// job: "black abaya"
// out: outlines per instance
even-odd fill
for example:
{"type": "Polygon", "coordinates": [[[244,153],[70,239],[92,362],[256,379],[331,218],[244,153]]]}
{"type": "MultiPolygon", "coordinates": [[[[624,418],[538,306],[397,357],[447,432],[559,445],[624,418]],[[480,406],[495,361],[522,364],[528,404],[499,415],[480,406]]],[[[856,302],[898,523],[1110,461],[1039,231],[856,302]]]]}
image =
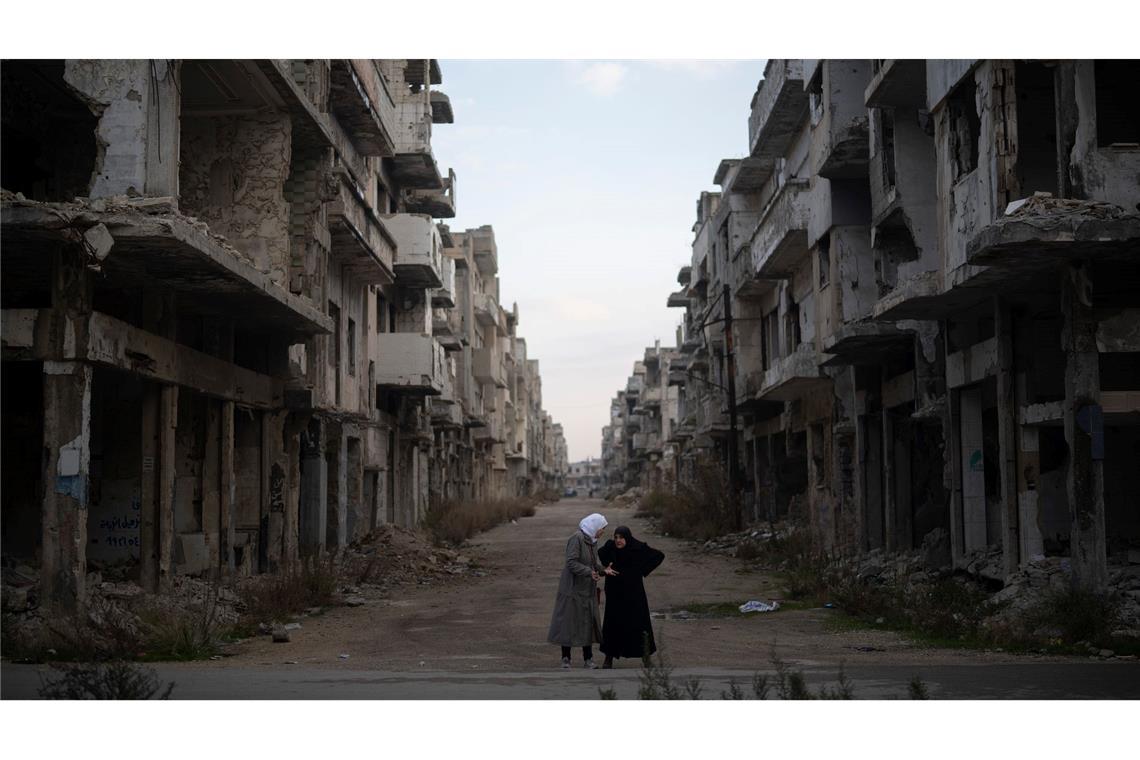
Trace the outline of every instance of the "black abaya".
{"type": "Polygon", "coordinates": [[[598,551],[598,557],[604,567],[611,563],[618,576],[606,576],[605,583],[606,598],[601,650],[608,657],[643,657],[656,651],[643,579],[659,566],[664,559],[664,554],[633,538],[627,529],[619,528],[614,532],[624,534],[627,539],[625,548],[619,550],[613,540],[607,541],[598,551]]]}

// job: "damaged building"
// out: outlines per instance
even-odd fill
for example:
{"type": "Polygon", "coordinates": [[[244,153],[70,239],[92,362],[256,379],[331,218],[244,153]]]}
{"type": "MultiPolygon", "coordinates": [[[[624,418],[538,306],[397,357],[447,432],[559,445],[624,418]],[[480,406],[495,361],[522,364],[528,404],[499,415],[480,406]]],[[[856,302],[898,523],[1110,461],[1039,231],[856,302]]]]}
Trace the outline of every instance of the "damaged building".
{"type": "Polygon", "coordinates": [[[39,603],[68,609],[84,603],[89,570],[119,563],[148,591],[163,592],[176,574],[236,577],[287,570],[308,558],[338,553],[384,522],[414,528],[435,503],[530,494],[560,479],[559,432],[542,411],[538,366],[515,331],[519,313],[499,307],[496,254],[490,226],[455,234],[437,220],[455,217],[456,174],[441,172],[431,149],[432,129],[454,121],[437,60],[125,60],[5,61],[3,76],[2,279],[3,327],[3,565],[38,569],[39,603]]]}
{"type": "MultiPolygon", "coordinates": [[[[1113,565],[1140,561],[1140,487],[1135,464],[1140,458],[1140,116],[1130,89],[1140,72],[1137,61],[917,60],[771,60],[750,104],[746,156],[722,161],[712,177],[719,190],[699,193],[691,261],[681,269],[667,305],[684,309],[675,355],[668,361],[667,382],[678,389],[679,403],[669,440],[671,482],[687,482],[695,462],[739,470],[740,501],[748,521],[793,519],[807,526],[818,549],[841,554],[918,549],[1001,582],[1034,561],[1060,561],[1079,588],[1104,590],[1113,565]]],[[[650,486],[630,438],[638,433],[641,362],[616,400],[602,441],[607,473],[623,482],[650,486]]]]}

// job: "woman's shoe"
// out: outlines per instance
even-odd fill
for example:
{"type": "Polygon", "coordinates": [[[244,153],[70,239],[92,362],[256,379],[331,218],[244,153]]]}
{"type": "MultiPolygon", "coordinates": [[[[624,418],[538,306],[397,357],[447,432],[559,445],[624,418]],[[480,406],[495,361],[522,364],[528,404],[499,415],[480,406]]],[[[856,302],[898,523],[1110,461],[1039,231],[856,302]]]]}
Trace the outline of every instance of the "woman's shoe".
{"type": "Polygon", "coordinates": [[[571,669],[571,660],[567,657],[563,657],[561,660],[561,669],[571,669]]]}
{"type": "Polygon", "coordinates": [[[603,662],[602,669],[613,669],[613,657],[607,656],[603,662]]]}
{"type": "Polygon", "coordinates": [[[584,669],[597,669],[597,666],[592,659],[585,659],[583,665],[584,669]]]}

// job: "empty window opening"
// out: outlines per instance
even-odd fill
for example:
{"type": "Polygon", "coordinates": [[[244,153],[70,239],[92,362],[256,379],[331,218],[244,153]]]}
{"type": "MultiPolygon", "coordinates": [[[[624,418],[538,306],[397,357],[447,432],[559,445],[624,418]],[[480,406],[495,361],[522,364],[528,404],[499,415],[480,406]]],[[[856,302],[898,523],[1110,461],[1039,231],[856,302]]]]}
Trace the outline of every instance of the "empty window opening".
{"type": "Polygon", "coordinates": [[[387,325],[388,309],[387,300],[379,291],[376,295],[376,333],[382,333],[387,331],[387,325]]]}
{"type": "Polygon", "coordinates": [[[819,286],[821,289],[829,285],[830,277],[831,262],[830,255],[830,238],[826,235],[817,242],[817,255],[819,274],[819,286]]]}
{"type": "Polygon", "coordinates": [[[1017,63],[1015,67],[1016,107],[1016,171],[1018,184],[1017,197],[1027,197],[1038,191],[1057,192],[1057,148],[1053,69],[1037,63],[1017,63]]]}
{"type": "Polygon", "coordinates": [[[980,118],[977,110],[975,85],[972,76],[956,87],[948,99],[948,110],[950,137],[950,149],[953,179],[956,181],[976,168],[977,164],[981,127],[980,118]]]}
{"type": "Polygon", "coordinates": [[[897,211],[881,224],[874,229],[872,239],[876,282],[880,298],[892,291],[897,285],[898,276],[897,271],[899,263],[918,260],[919,252],[910,231],[901,215],[901,211],[897,211]]]}
{"type": "Polygon", "coordinates": [[[874,137],[876,144],[876,153],[880,158],[881,178],[884,190],[889,191],[896,186],[894,109],[876,109],[877,118],[875,122],[876,127],[874,137]]]}
{"type": "Polygon", "coordinates": [[[98,152],[95,136],[98,120],[64,81],[65,67],[63,61],[5,61],[0,72],[0,89],[3,93],[2,109],[0,184],[6,189],[37,201],[67,201],[87,195],[92,181],[98,152]]]}
{"type": "Polygon", "coordinates": [[[794,352],[801,343],[800,311],[799,304],[789,299],[785,314],[785,340],[787,341],[789,353],[794,352]]]}
{"type": "Polygon", "coordinates": [[[347,346],[348,374],[355,377],[356,365],[356,328],[355,321],[350,318],[347,321],[347,346]]]}
{"type": "Polygon", "coordinates": [[[818,488],[824,488],[827,483],[827,471],[824,433],[822,424],[812,424],[810,428],[811,436],[811,453],[813,469],[814,485],[818,488]]]}
{"type": "Polygon", "coordinates": [[[1124,93],[1133,92],[1140,77],[1140,62],[1133,60],[1097,60],[1094,65],[1097,143],[1101,147],[1116,145],[1121,146],[1140,147],[1140,104],[1134,96],[1128,96],[1124,93]]]}

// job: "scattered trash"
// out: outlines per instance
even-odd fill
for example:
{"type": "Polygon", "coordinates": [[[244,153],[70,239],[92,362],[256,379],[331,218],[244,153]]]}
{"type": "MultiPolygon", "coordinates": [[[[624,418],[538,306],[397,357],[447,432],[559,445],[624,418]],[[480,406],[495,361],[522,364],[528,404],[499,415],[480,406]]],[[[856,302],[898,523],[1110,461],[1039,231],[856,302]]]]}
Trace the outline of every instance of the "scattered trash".
{"type": "Polygon", "coordinates": [[[288,631],[299,629],[303,626],[298,622],[292,622],[284,625],[284,629],[288,631]]]}
{"type": "Polygon", "coordinates": [[[426,662],[421,660],[419,663],[420,666],[425,666],[426,662]]]}
{"type": "Polygon", "coordinates": [[[516,519],[511,519],[510,522],[510,524],[515,525],[519,524],[518,523],[516,519]]]}
{"type": "Polygon", "coordinates": [[[873,646],[869,645],[858,645],[850,647],[850,648],[856,651],[863,652],[885,652],[886,650],[880,647],[873,646]]]}
{"type": "Polygon", "coordinates": [[[208,658],[213,661],[217,661],[223,659],[221,655],[215,655],[208,658]]]}
{"type": "Polygon", "coordinates": [[[360,596],[353,595],[345,597],[343,601],[348,607],[358,607],[366,604],[366,600],[360,596]]]}
{"type": "Polygon", "coordinates": [[[342,653],[338,655],[338,659],[345,660],[349,659],[350,655],[342,653]]]}
{"type": "Polygon", "coordinates": [[[885,618],[881,617],[877,617],[875,621],[876,624],[881,625],[885,623],[885,618]]]}
{"type": "Polygon", "coordinates": [[[823,607],[826,608],[831,609],[835,607],[834,603],[828,602],[823,604],[823,607]]]}
{"type": "Polygon", "coordinates": [[[741,613],[758,612],[769,612],[779,610],[779,602],[774,601],[770,603],[757,600],[750,600],[738,608],[741,613]]]}
{"type": "Polygon", "coordinates": [[[711,626],[711,630],[720,630],[720,626],[711,626]]]}
{"type": "Polygon", "coordinates": [[[272,630],[272,641],[275,643],[288,643],[290,640],[290,633],[286,626],[275,626],[272,630]]]}

